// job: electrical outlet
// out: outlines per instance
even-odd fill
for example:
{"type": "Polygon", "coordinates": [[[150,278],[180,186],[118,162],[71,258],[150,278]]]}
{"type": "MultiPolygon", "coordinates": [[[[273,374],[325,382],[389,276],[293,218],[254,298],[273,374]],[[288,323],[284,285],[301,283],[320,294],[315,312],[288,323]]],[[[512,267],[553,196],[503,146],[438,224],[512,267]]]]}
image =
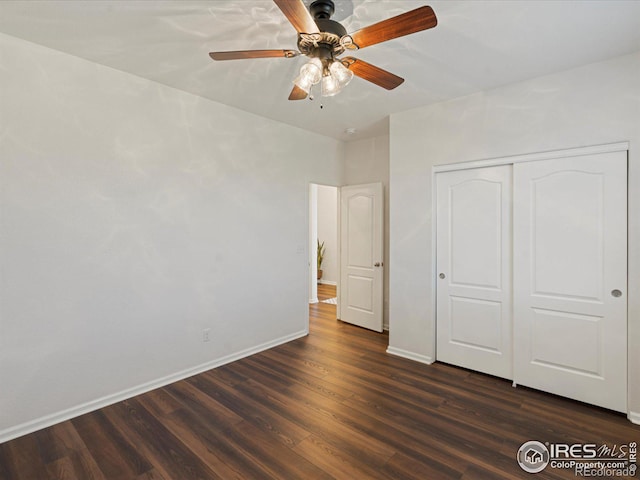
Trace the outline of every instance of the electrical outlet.
{"type": "Polygon", "coordinates": [[[203,342],[209,342],[210,340],[210,328],[205,328],[207,329],[203,329],[203,342]]]}

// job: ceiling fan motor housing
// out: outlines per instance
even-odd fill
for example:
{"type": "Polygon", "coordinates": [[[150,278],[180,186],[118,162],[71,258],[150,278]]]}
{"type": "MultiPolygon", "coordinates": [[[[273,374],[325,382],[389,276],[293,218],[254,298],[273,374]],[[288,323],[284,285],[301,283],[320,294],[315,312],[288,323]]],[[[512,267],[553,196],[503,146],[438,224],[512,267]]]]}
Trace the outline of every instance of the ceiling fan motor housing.
{"type": "Polygon", "coordinates": [[[310,5],[309,10],[315,20],[324,19],[328,19],[334,14],[335,10],[334,2],[330,0],[316,0],[310,5]]]}
{"type": "Polygon", "coordinates": [[[309,9],[321,33],[300,33],[298,36],[298,47],[301,53],[313,58],[320,58],[323,62],[341,54],[346,50],[340,39],[347,36],[347,30],[339,23],[330,19],[335,10],[334,3],[330,0],[316,0],[310,5],[309,9]]]}
{"type": "Polygon", "coordinates": [[[321,57],[320,50],[328,50],[332,56],[338,56],[346,50],[341,41],[341,40],[347,33],[343,26],[333,20],[321,20],[316,22],[321,31],[320,33],[314,33],[310,34],[302,33],[298,34],[298,49],[303,54],[312,58],[321,57]]]}

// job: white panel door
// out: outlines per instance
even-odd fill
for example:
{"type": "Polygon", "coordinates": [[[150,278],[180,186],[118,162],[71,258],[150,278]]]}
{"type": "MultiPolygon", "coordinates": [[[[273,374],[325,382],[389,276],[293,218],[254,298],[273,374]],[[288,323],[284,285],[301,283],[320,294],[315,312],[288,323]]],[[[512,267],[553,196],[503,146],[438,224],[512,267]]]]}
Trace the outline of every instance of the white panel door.
{"type": "Polygon", "coordinates": [[[435,359],[505,378],[512,378],[511,255],[511,165],[436,173],[437,203],[437,349],[435,359]]]}
{"type": "Polygon", "coordinates": [[[627,257],[627,164],[626,151],[516,164],[514,168],[514,340],[515,349],[514,379],[517,383],[626,413],[627,388],[627,319],[626,315],[627,257]]]}
{"type": "Polygon", "coordinates": [[[339,299],[340,309],[340,320],[379,332],[383,331],[383,188],[381,183],[367,185],[347,186],[341,188],[340,246],[341,252],[341,274],[339,299]]]}

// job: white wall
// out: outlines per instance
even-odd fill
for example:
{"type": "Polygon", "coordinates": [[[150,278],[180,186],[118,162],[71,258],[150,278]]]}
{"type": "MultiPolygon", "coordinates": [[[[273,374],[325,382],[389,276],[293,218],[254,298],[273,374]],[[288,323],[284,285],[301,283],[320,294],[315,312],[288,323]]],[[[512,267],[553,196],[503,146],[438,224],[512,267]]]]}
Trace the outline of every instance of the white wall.
{"type": "Polygon", "coordinates": [[[345,145],[345,157],[343,179],[345,185],[352,185],[372,183],[382,183],[384,195],[384,304],[384,328],[389,329],[389,279],[390,265],[389,251],[390,246],[389,227],[389,203],[390,199],[389,184],[389,135],[381,135],[381,136],[350,142],[345,145]]]}
{"type": "Polygon", "coordinates": [[[336,285],[338,280],[338,245],[337,224],[338,220],[337,211],[337,188],[332,186],[317,185],[317,238],[325,244],[325,253],[322,266],[323,276],[319,283],[324,283],[336,285]]]}
{"type": "Polygon", "coordinates": [[[0,35],[0,207],[0,442],[10,438],[298,336],[307,333],[308,182],[339,184],[342,170],[342,143],[253,115],[8,36],[0,35]],[[210,342],[203,342],[204,328],[211,328],[210,342]]]}
{"type": "Polygon", "coordinates": [[[636,421],[640,422],[640,106],[640,52],[633,54],[450,101],[393,115],[390,124],[391,163],[390,167],[391,211],[391,232],[390,351],[424,361],[433,360],[435,355],[433,315],[432,210],[431,168],[436,165],[625,141],[630,141],[629,164],[629,273],[628,292],[630,407],[636,421]]]}

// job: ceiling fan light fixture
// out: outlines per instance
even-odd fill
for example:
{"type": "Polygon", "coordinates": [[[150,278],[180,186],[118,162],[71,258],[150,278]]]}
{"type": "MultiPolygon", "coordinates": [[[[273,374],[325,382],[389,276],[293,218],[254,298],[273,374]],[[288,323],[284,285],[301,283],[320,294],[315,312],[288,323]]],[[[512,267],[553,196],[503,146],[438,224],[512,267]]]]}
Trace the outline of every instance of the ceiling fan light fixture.
{"type": "Polygon", "coordinates": [[[307,93],[309,93],[311,86],[320,82],[322,78],[323,68],[321,60],[317,58],[314,58],[301,67],[299,76],[294,80],[294,84],[307,93]]]}
{"type": "Polygon", "coordinates": [[[354,74],[342,64],[339,60],[334,60],[325,71],[325,74],[322,79],[322,87],[321,92],[322,96],[333,96],[340,92],[351,80],[354,74]]]}
{"type": "Polygon", "coordinates": [[[344,88],[353,79],[354,73],[345,67],[339,60],[332,63],[329,68],[331,74],[336,80],[339,84],[340,88],[344,88]]]}
{"type": "Polygon", "coordinates": [[[334,76],[329,73],[322,78],[321,91],[321,95],[324,97],[333,96],[340,92],[343,87],[337,80],[334,76]]]}

